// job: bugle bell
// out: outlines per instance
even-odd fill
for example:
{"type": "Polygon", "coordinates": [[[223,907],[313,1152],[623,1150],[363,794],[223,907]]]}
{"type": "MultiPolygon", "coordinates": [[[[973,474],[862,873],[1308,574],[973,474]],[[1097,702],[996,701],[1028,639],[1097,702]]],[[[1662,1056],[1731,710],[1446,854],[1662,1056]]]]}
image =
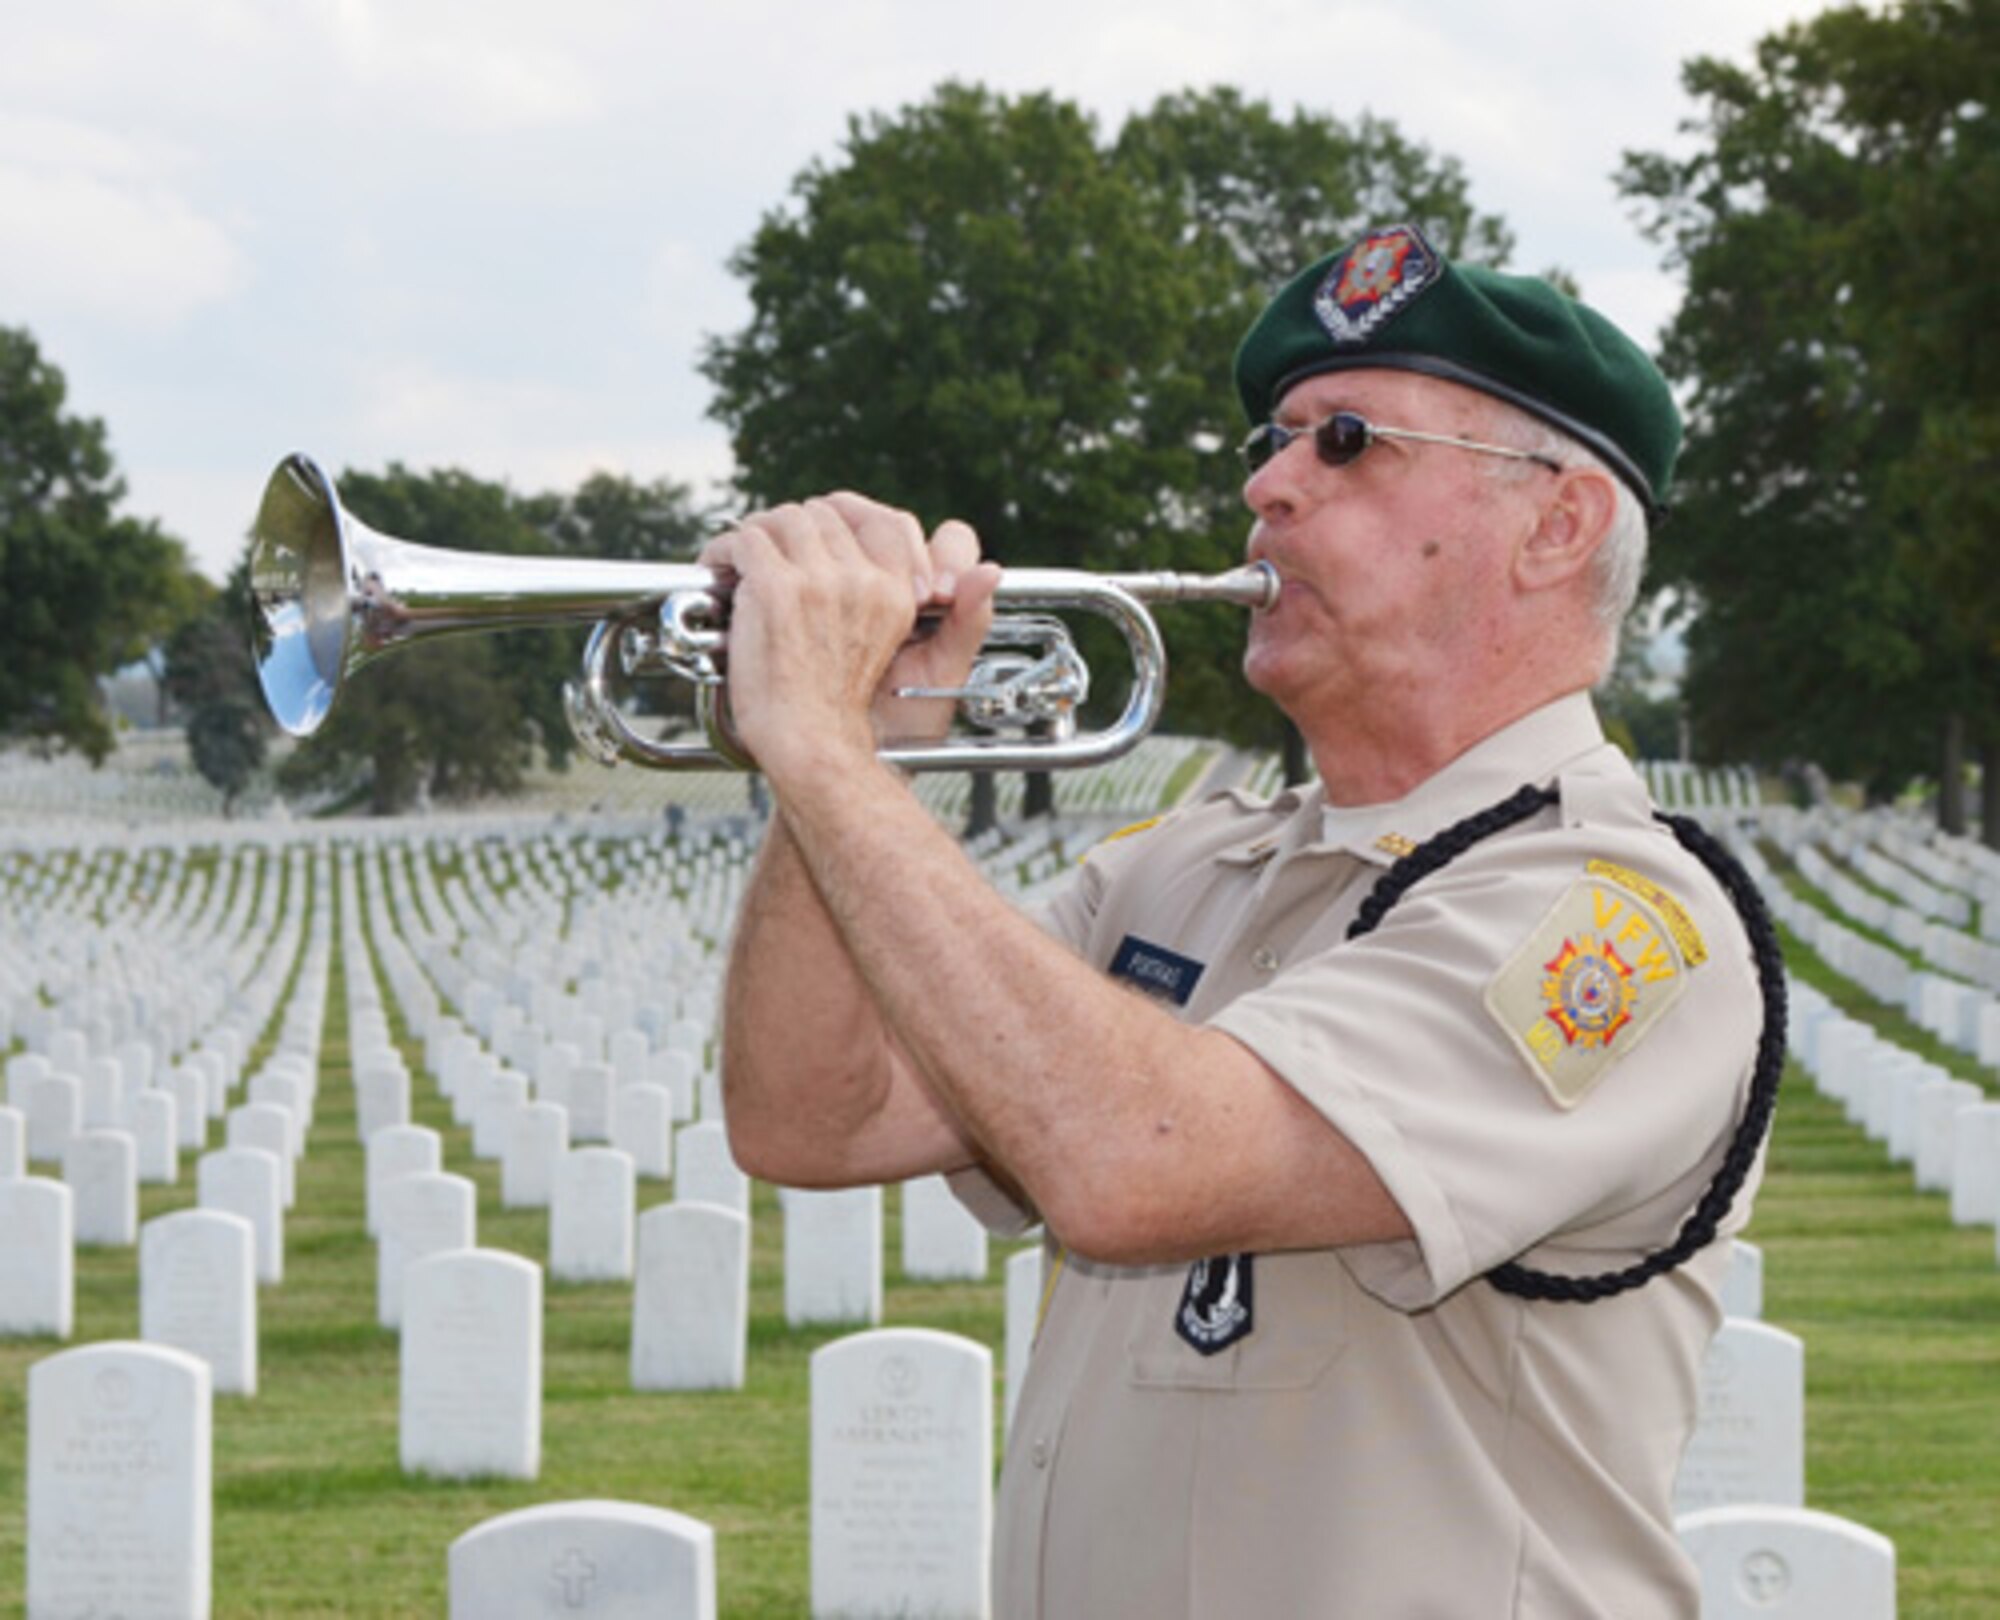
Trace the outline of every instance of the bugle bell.
{"type": "MultiPolygon", "coordinates": [[[[731,580],[702,565],[475,553],[424,546],[377,532],[344,511],[330,477],[307,455],[291,454],[267,481],[253,530],[250,570],[253,657],[268,706],[286,732],[304,738],[319,729],[352,673],[397,646],[442,635],[577,623],[592,623],[581,676],[564,693],[568,721],[587,753],[608,764],[623,760],[658,769],[755,768],[730,724],[722,662],[731,580]],[[614,663],[623,676],[670,673],[692,681],[702,741],[659,740],[635,731],[612,693],[614,663]]],[[[1104,763],[1128,751],[1153,728],[1164,700],[1167,656],[1147,603],[1216,601],[1263,609],[1275,599],[1278,580],[1259,563],[1214,575],[1159,573],[1104,575],[1060,569],[1005,569],[995,594],[997,615],[984,652],[962,688],[902,692],[902,696],[955,698],[962,718],[987,734],[884,747],[882,758],[908,769],[1055,769],[1104,763]],[[1078,732],[1076,714],[1088,691],[1089,673],[1056,612],[1096,612],[1121,630],[1132,658],[1132,684],[1122,714],[1102,731],[1078,732]]]]}

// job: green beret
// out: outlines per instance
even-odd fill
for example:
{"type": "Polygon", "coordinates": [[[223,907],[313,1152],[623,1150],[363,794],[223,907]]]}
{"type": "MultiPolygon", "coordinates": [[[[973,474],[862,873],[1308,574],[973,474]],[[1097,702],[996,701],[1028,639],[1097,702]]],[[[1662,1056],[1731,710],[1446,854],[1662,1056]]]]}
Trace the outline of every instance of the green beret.
{"type": "Polygon", "coordinates": [[[1647,355],[1609,320],[1540,279],[1450,263],[1413,226],[1383,227],[1306,269],[1279,292],[1246,334],[1235,357],[1235,379],[1244,410],[1253,425],[1268,420],[1286,391],[1308,376],[1349,368],[1398,368],[1452,380],[1514,404],[1588,446],[1632,487],[1655,520],[1664,515],[1666,490],[1681,440],[1681,418],[1664,379],[1647,355]]]}

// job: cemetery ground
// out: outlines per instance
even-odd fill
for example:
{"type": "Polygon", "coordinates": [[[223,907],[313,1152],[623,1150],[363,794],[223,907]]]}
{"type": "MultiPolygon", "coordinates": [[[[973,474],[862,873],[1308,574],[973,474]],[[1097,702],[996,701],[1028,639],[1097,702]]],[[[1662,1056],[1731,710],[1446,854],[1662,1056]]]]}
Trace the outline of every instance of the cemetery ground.
{"type": "MultiPolygon", "coordinates": [[[[720,1612],[726,1616],[803,1616],[809,1610],[809,1357],[849,1328],[788,1329],[784,1321],[782,1223],[771,1188],[755,1188],[748,1377],[741,1391],[635,1393],[629,1383],[631,1285],[546,1283],[541,1474],[537,1480],[451,1482],[404,1476],[398,1464],[398,1340],[376,1325],[375,1249],[364,1228],[365,1177],[342,1017],[328,1018],[311,1150],[299,1163],[298,1203],[285,1217],[285,1282],[259,1290],[260,1382],[257,1396],[214,1399],[214,1612],[218,1617],[284,1615],[439,1616],[445,1609],[446,1551],[453,1538],[493,1515],[544,1502],[603,1497],[672,1508],[714,1526],[720,1612]]],[[[1896,1543],[1902,1620],[2000,1615],[2000,1280],[1990,1227],[1953,1227],[1946,1197],[1916,1192],[1908,1174],[1796,1071],[1786,1082],[1752,1237],[1764,1250],[1764,1318],[1806,1341],[1806,1504],[1863,1523],[1896,1543]]],[[[23,1600],[27,1367],[65,1346],[47,1339],[0,1341],[0,1613],[19,1614],[23,1600]]],[[[1002,1249],[985,1284],[912,1284],[901,1279],[895,1194],[887,1199],[885,1324],[936,1327],[984,1342],[1002,1364],[1002,1249]]],[[[428,1077],[413,1086],[412,1120],[441,1132],[446,1168],[478,1183],[480,1245],[546,1260],[548,1212],[500,1208],[497,1163],[478,1160],[428,1077]]],[[[79,1248],[73,1345],[138,1337],[137,1248],[79,1248]]],[[[1786,940],[1791,971],[1914,1050],[1936,1043],[1786,940]]],[[[183,1154],[177,1185],[141,1187],[142,1220],[195,1204],[192,1156],[183,1154]]],[[[667,1182],[640,1181],[642,1210],[669,1199],[667,1182]]],[[[340,957],[336,951],[328,1006],[345,1006],[340,957]]],[[[1980,1078],[1941,1050],[1938,1061],[1980,1078]]]]}

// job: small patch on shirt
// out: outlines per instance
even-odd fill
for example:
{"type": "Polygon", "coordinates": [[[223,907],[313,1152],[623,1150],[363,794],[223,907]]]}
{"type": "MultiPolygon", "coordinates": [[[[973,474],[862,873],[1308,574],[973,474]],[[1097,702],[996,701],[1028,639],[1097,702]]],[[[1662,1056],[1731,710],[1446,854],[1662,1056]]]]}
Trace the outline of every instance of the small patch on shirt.
{"type": "Polygon", "coordinates": [[[1574,1108],[1682,994],[1691,960],[1684,952],[1682,938],[1659,908],[1622,879],[1635,876],[1617,868],[1618,882],[1593,865],[1558,901],[1520,950],[1502,966],[1485,990],[1485,1004],[1558,1108],[1574,1108]]]}
{"type": "Polygon", "coordinates": [[[1205,968],[1205,964],[1128,934],[1120,943],[1108,967],[1111,976],[1125,980],[1141,990],[1179,1006],[1185,1006],[1205,968]]]}
{"type": "Polygon", "coordinates": [[[1386,832],[1374,840],[1374,849],[1398,859],[1413,853],[1418,846],[1414,841],[1398,833],[1386,832]]]}

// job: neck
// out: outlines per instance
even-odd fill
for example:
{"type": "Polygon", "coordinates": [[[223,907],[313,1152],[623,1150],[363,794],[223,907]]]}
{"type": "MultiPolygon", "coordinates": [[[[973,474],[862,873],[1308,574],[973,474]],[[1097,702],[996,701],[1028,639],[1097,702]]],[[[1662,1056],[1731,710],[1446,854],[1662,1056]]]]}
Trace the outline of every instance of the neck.
{"type": "Polygon", "coordinates": [[[1568,685],[1477,705],[1447,705],[1432,713],[1415,704],[1376,707],[1307,732],[1305,739],[1329,806],[1348,807],[1387,803],[1406,796],[1479,743],[1541,707],[1571,693],[1587,689],[1590,681],[1578,680],[1568,685]]]}

